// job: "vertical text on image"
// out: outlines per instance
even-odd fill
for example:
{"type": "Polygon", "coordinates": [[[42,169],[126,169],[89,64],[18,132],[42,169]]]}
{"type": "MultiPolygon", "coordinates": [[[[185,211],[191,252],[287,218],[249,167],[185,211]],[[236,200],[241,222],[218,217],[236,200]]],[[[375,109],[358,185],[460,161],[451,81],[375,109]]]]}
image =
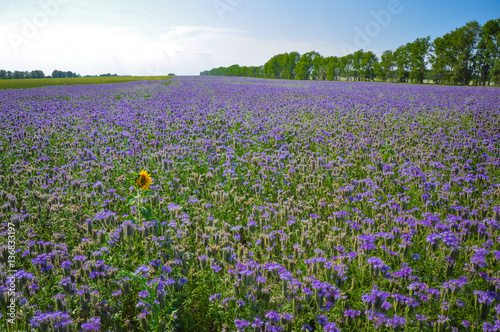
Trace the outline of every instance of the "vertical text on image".
{"type": "Polygon", "coordinates": [[[15,323],[16,313],[16,305],[15,301],[16,285],[15,274],[18,272],[15,270],[16,266],[15,260],[16,260],[15,253],[16,255],[16,242],[15,231],[16,229],[14,223],[9,222],[8,225],[7,237],[8,257],[7,262],[8,266],[7,277],[6,276],[8,290],[7,291],[8,304],[7,305],[7,322],[12,325],[15,323]]]}

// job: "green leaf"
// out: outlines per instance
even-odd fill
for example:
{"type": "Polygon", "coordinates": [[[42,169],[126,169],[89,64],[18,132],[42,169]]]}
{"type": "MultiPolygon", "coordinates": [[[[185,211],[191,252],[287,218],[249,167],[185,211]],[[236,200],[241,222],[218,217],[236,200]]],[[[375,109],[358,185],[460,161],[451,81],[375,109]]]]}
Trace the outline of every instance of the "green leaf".
{"type": "Polygon", "coordinates": [[[166,315],[173,316],[178,310],[179,309],[171,308],[167,308],[167,310],[165,312],[166,315]]]}
{"type": "Polygon", "coordinates": [[[134,204],[135,202],[136,197],[133,195],[129,195],[126,200],[126,205],[129,206],[134,204]]]}
{"type": "Polygon", "coordinates": [[[131,278],[135,278],[137,276],[132,272],[124,270],[120,270],[122,271],[119,271],[118,276],[120,278],[127,277],[131,278]]]}
{"type": "Polygon", "coordinates": [[[150,207],[144,206],[143,205],[140,209],[140,212],[143,217],[147,219],[148,221],[151,216],[152,211],[150,207]]]}
{"type": "Polygon", "coordinates": [[[120,278],[124,278],[126,277],[130,278],[131,281],[141,284],[141,288],[143,288],[147,287],[147,279],[130,271],[121,271],[118,273],[118,277],[120,278]]]}
{"type": "Polygon", "coordinates": [[[146,197],[150,197],[155,195],[155,192],[150,190],[147,190],[143,192],[143,195],[146,197]]]}

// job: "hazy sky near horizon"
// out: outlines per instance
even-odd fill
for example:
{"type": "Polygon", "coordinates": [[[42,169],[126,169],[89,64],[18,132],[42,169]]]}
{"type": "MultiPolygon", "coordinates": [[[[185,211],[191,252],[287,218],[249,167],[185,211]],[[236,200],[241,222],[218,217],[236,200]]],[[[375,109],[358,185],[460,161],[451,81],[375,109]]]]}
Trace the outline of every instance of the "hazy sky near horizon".
{"type": "Polygon", "coordinates": [[[454,1],[420,0],[266,0],[44,0],[0,0],[0,69],[13,70],[43,70],[47,76],[55,69],[74,72],[84,75],[115,73],[122,75],[160,75],[172,72],[179,75],[198,75],[200,71],[233,64],[246,65],[262,65],[275,54],[296,51],[302,54],[314,50],[325,56],[335,55],[341,56],[358,49],[371,50],[380,56],[384,50],[392,49],[421,37],[430,36],[434,39],[474,19],[483,25],[487,20],[500,18],[500,0],[454,1]]]}

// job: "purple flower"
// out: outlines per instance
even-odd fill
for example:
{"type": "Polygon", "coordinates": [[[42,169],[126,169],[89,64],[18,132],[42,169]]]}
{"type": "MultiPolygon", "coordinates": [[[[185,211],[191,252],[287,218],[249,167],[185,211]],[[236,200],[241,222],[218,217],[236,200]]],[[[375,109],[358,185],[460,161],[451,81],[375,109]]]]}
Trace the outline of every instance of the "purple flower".
{"type": "Polygon", "coordinates": [[[416,319],[419,321],[425,321],[429,319],[426,317],[426,316],[418,314],[416,314],[416,319]]]}
{"type": "Polygon", "coordinates": [[[44,331],[48,331],[52,326],[55,328],[60,328],[71,325],[72,320],[68,313],[62,312],[53,312],[45,313],[37,312],[30,320],[30,325],[34,327],[38,327],[44,331]]]}
{"type": "Polygon", "coordinates": [[[216,302],[220,301],[221,297],[221,293],[216,293],[218,294],[215,294],[209,297],[209,301],[212,302],[216,302]]]}
{"type": "Polygon", "coordinates": [[[99,316],[95,318],[90,318],[89,322],[85,323],[82,324],[82,330],[85,331],[99,331],[101,325],[99,316]]]}
{"type": "Polygon", "coordinates": [[[265,316],[266,318],[272,321],[279,322],[281,318],[280,314],[273,311],[269,311],[265,316]]]}
{"type": "Polygon", "coordinates": [[[147,291],[140,291],[138,294],[139,297],[142,298],[146,298],[151,294],[147,291]]]}
{"type": "Polygon", "coordinates": [[[402,317],[396,315],[389,319],[387,319],[386,324],[385,322],[386,327],[390,327],[394,329],[396,329],[401,326],[404,326],[406,323],[406,319],[402,317]]]}
{"type": "Polygon", "coordinates": [[[169,265],[166,264],[162,266],[161,271],[166,274],[171,273],[172,269],[169,265]]]}
{"type": "Polygon", "coordinates": [[[222,268],[215,264],[214,264],[212,265],[211,266],[212,270],[216,273],[222,270],[222,268]]]}
{"type": "Polygon", "coordinates": [[[234,322],[237,329],[239,330],[243,329],[244,330],[249,324],[249,322],[245,320],[241,319],[235,319],[234,322]]]}
{"type": "Polygon", "coordinates": [[[145,265],[142,265],[140,266],[136,269],[135,274],[145,274],[149,273],[150,269],[150,267],[145,265]]]}
{"type": "Polygon", "coordinates": [[[384,310],[390,310],[388,309],[392,308],[392,306],[389,302],[385,301],[384,301],[381,306],[384,310]]]}
{"type": "Polygon", "coordinates": [[[361,311],[350,309],[344,311],[344,316],[353,319],[360,315],[361,315],[361,311]]]}
{"type": "Polygon", "coordinates": [[[327,317],[323,316],[325,315],[320,315],[316,318],[318,319],[318,324],[323,325],[325,325],[328,321],[327,317]]]}
{"type": "Polygon", "coordinates": [[[334,322],[327,322],[323,327],[324,331],[327,332],[339,332],[341,331],[334,322]]]}
{"type": "Polygon", "coordinates": [[[260,319],[256,317],[254,320],[253,324],[252,322],[252,327],[256,328],[261,327],[264,323],[264,322],[260,320],[260,319]]]}
{"type": "Polygon", "coordinates": [[[177,204],[173,203],[170,203],[167,207],[168,210],[171,211],[177,211],[181,209],[181,206],[177,204]]]}
{"type": "Polygon", "coordinates": [[[66,269],[70,269],[73,263],[70,261],[64,261],[61,263],[61,267],[66,269]]]}
{"type": "Polygon", "coordinates": [[[488,332],[495,332],[500,331],[500,320],[497,320],[493,323],[483,322],[483,331],[488,332]]]}
{"type": "Polygon", "coordinates": [[[473,292],[477,297],[479,303],[484,303],[490,306],[495,299],[495,296],[488,292],[478,291],[477,290],[473,292]]]}
{"type": "Polygon", "coordinates": [[[385,274],[388,270],[392,269],[384,263],[380,258],[376,257],[371,257],[367,259],[367,263],[371,266],[372,270],[377,271],[375,272],[380,272],[383,274],[385,274]]]}
{"type": "Polygon", "coordinates": [[[152,260],[150,263],[150,267],[159,267],[161,264],[161,259],[156,259],[158,260],[152,260]]]}
{"type": "Polygon", "coordinates": [[[487,267],[488,265],[485,260],[487,255],[490,251],[486,249],[480,248],[474,250],[475,252],[472,258],[471,259],[471,263],[472,263],[479,267],[487,267]]]}

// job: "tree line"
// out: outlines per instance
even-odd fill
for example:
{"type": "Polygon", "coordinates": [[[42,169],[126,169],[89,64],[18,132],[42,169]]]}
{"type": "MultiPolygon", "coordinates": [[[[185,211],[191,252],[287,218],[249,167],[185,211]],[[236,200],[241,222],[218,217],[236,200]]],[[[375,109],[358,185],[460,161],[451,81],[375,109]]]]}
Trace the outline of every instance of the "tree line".
{"type": "Polygon", "coordinates": [[[500,84],[500,18],[487,21],[482,27],[477,21],[469,22],[463,26],[431,41],[430,36],[420,38],[399,47],[395,50],[387,50],[378,58],[373,52],[360,50],[342,57],[332,56],[324,57],[315,50],[301,55],[297,52],[293,52],[275,55],[262,66],[245,66],[233,65],[229,67],[221,67],[201,72],[200,75],[258,77],[262,78],[311,80],[326,80],[381,81],[422,83],[427,79],[439,84],[480,85],[500,84]]]}
{"type": "Polygon", "coordinates": [[[71,71],[66,71],[54,70],[51,76],[46,76],[42,70],[34,70],[29,72],[27,71],[13,71],[0,70],[0,79],[18,79],[41,78],[59,78],[78,77],[82,76],[71,71]]]}

